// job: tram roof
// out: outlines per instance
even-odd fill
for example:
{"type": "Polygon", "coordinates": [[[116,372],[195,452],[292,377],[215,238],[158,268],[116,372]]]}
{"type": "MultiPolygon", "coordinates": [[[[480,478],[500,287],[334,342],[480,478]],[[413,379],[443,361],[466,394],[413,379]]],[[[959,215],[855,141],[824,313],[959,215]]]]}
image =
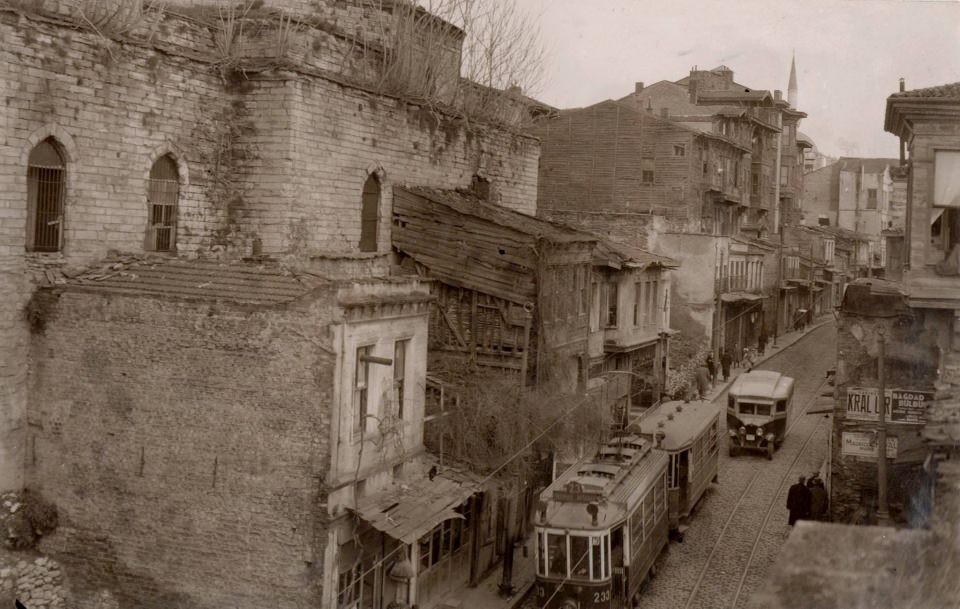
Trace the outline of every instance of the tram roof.
{"type": "Polygon", "coordinates": [[[646,436],[654,437],[657,432],[661,432],[665,434],[661,447],[668,451],[681,450],[689,445],[719,416],[720,406],[707,401],[693,401],[689,402],[675,401],[670,401],[654,407],[643,414],[638,423],[641,433],[646,436]]]}
{"type": "MultiPolygon", "coordinates": [[[[667,455],[662,451],[652,448],[652,444],[635,435],[622,444],[645,444],[640,450],[624,448],[624,460],[617,463],[613,458],[596,455],[579,461],[569,468],[541,493],[541,498],[547,505],[547,516],[545,521],[537,522],[540,526],[586,530],[601,530],[609,527],[626,517],[627,507],[634,494],[641,494],[654,483],[659,473],[667,466],[667,455]],[[592,526],[592,518],[586,510],[592,494],[597,495],[598,523],[592,526]],[[583,494],[579,500],[574,495],[566,499],[561,496],[569,492],[571,483],[581,488],[583,494]],[[602,475],[583,474],[591,469],[602,475]]],[[[614,439],[603,447],[617,446],[619,439],[614,439]]]]}
{"type": "Polygon", "coordinates": [[[767,370],[754,370],[740,375],[732,384],[729,389],[729,394],[735,397],[752,397],[770,399],[786,399],[790,397],[795,380],[778,372],[767,370]]]}

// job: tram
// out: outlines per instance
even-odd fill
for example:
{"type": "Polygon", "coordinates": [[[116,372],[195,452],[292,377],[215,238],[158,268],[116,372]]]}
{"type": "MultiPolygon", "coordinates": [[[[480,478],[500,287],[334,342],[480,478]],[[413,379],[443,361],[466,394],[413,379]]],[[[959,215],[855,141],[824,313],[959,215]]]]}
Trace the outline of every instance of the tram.
{"type": "Polygon", "coordinates": [[[633,434],[608,441],[593,457],[582,459],[559,476],[541,495],[535,522],[537,560],[534,596],[538,606],[547,609],[622,609],[632,607],[657,557],[668,543],[667,488],[668,456],[649,441],[633,434]]]}
{"type": "Polygon", "coordinates": [[[670,401],[645,411],[639,421],[632,424],[631,429],[637,429],[642,437],[656,443],[657,447],[667,452],[670,458],[668,471],[669,493],[669,521],[671,530],[678,530],[681,522],[688,518],[710,483],[718,481],[720,406],[707,401],[670,401]]]}
{"type": "Polygon", "coordinates": [[[772,459],[775,452],[783,442],[793,407],[794,380],[778,372],[766,370],[754,370],[740,375],[728,389],[727,422],[729,454],[733,457],[743,450],[762,451],[766,453],[768,459],[772,459]]]}

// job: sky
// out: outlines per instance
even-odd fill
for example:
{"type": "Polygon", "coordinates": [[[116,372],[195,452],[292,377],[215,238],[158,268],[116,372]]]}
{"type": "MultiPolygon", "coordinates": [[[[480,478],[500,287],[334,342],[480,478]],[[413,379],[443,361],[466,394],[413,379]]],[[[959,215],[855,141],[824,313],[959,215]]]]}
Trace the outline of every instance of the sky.
{"type": "Polygon", "coordinates": [[[960,0],[516,0],[538,22],[547,57],[544,81],[535,97],[559,108],[579,107],[632,93],[636,81],[652,84],[661,80],[675,81],[687,75],[694,65],[706,70],[724,64],[733,70],[735,81],[756,89],[781,90],[786,98],[791,54],[795,52],[799,89],[798,108],[808,114],[799,128],[813,140],[821,152],[834,156],[898,157],[898,139],[882,130],[886,99],[904,77],[908,90],[960,81],[960,0]]]}

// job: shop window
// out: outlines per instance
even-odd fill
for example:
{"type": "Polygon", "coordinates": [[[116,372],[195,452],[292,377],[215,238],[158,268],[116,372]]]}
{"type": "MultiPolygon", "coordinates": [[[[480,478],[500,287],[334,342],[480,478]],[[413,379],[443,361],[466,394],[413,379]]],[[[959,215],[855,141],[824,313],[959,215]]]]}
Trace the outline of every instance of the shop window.
{"type": "Polygon", "coordinates": [[[65,188],[65,163],[58,144],[53,138],[47,138],[36,145],[30,153],[28,160],[27,192],[28,200],[27,249],[32,251],[47,252],[55,252],[61,250],[65,188]]]}
{"type": "Polygon", "coordinates": [[[337,605],[338,609],[357,609],[360,605],[361,597],[362,575],[362,564],[359,562],[345,571],[339,573],[338,582],[338,586],[337,605]]]}
{"type": "Polygon", "coordinates": [[[379,181],[375,174],[371,174],[364,183],[362,195],[361,218],[361,232],[359,249],[364,252],[375,252],[378,248],[377,238],[380,200],[381,189],[379,181]]]}
{"type": "Polygon", "coordinates": [[[148,212],[149,216],[146,239],[145,249],[153,251],[172,251],[175,247],[175,237],[176,221],[179,192],[179,175],[176,164],[172,156],[164,155],[158,159],[151,168],[149,176],[148,199],[148,212]]]}

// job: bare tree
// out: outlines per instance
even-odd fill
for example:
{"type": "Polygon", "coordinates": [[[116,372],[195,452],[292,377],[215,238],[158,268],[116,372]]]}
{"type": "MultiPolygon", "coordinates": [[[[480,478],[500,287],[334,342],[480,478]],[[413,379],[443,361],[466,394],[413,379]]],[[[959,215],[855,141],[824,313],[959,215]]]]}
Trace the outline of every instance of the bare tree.
{"type": "Polygon", "coordinates": [[[456,107],[469,118],[476,117],[513,125],[523,123],[528,102],[521,93],[536,94],[542,84],[545,54],[534,17],[517,6],[514,0],[366,0],[369,13],[376,16],[367,30],[360,29],[354,46],[357,53],[348,53],[345,64],[354,75],[359,75],[385,93],[407,95],[456,107]],[[359,71],[356,56],[362,57],[359,71]]]}

